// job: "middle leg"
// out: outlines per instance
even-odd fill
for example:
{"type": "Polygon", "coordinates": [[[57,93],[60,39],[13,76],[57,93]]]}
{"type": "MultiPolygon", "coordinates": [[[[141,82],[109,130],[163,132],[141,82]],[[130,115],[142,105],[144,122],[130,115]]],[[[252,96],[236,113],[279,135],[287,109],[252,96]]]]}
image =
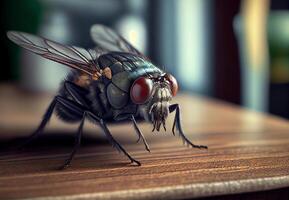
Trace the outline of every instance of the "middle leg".
{"type": "Polygon", "coordinates": [[[83,131],[83,127],[85,119],[87,114],[86,111],[84,111],[82,119],[77,132],[75,139],[75,143],[73,149],[70,154],[70,155],[66,161],[65,161],[64,165],[60,167],[60,169],[64,169],[70,166],[71,161],[73,160],[74,156],[76,153],[81,143],[81,140],[83,131]]]}
{"type": "Polygon", "coordinates": [[[115,148],[120,152],[124,153],[129,159],[131,162],[132,163],[136,163],[139,167],[141,164],[141,163],[130,156],[126,151],[114,138],[107,127],[106,124],[103,119],[100,118],[93,114],[94,113],[88,112],[89,116],[96,121],[99,122],[99,123],[103,130],[107,138],[114,148],[115,148]]]}
{"type": "Polygon", "coordinates": [[[95,115],[91,112],[87,110],[79,105],[79,107],[73,105],[77,103],[71,101],[71,100],[63,98],[60,102],[62,106],[64,106],[78,112],[78,114],[82,114],[83,115],[82,120],[79,127],[78,132],[76,136],[75,143],[74,147],[69,157],[61,168],[62,169],[63,169],[69,166],[77,150],[80,145],[81,138],[84,121],[87,116],[89,116],[96,121],[99,122],[106,136],[113,146],[114,147],[118,150],[122,152],[129,158],[132,163],[136,163],[137,165],[141,165],[140,162],[132,158],[126,151],[113,137],[107,127],[105,122],[100,118],[95,115]]]}

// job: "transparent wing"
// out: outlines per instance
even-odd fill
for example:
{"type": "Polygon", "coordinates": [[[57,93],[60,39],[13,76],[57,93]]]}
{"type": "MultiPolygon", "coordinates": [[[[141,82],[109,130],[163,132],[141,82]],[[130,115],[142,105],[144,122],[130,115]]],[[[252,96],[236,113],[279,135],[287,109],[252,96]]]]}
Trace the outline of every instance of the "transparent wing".
{"type": "Polygon", "coordinates": [[[95,50],[87,50],[82,48],[71,46],[64,45],[47,39],[30,34],[21,32],[13,31],[8,31],[7,34],[8,38],[20,46],[39,55],[43,57],[54,61],[68,66],[75,69],[79,70],[87,74],[92,75],[96,72],[100,70],[95,60],[102,53],[95,50]]]}
{"type": "Polygon", "coordinates": [[[96,24],[91,27],[90,33],[93,40],[95,42],[97,46],[106,50],[107,51],[114,51],[127,52],[143,56],[139,51],[135,48],[125,39],[120,35],[111,29],[105,26],[98,24],[96,24]]]}

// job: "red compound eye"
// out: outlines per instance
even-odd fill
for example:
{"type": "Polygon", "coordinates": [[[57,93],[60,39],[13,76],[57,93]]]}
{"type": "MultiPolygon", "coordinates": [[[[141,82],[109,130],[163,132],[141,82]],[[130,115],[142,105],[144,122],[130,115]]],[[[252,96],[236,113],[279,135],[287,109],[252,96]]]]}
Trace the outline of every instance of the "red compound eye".
{"type": "Polygon", "coordinates": [[[178,84],[176,79],[170,74],[166,74],[165,77],[166,80],[169,81],[172,94],[172,96],[176,96],[176,95],[178,91],[178,84]]]}
{"type": "Polygon", "coordinates": [[[141,77],[137,79],[136,79],[133,84],[130,90],[130,92],[131,100],[136,104],[141,104],[145,103],[148,99],[151,93],[153,87],[153,83],[152,80],[146,77],[141,77]]]}

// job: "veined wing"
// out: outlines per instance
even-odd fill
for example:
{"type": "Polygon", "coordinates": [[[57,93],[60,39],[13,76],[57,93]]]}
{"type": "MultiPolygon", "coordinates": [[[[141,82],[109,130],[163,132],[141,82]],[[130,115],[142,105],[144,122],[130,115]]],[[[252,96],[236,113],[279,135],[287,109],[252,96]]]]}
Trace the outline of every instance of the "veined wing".
{"type": "Polygon", "coordinates": [[[92,38],[95,43],[96,43],[97,47],[99,47],[107,51],[127,52],[139,55],[142,57],[146,57],[143,54],[134,47],[125,39],[120,35],[113,30],[103,25],[97,24],[96,24],[91,27],[90,32],[92,38]]]}
{"type": "Polygon", "coordinates": [[[71,46],[61,44],[47,39],[30,34],[22,32],[13,31],[9,31],[7,34],[8,38],[20,46],[30,51],[43,57],[54,61],[63,64],[87,74],[92,76],[99,72],[99,67],[95,61],[101,53],[101,52],[94,50],[89,49],[89,50],[82,48],[71,46]]]}

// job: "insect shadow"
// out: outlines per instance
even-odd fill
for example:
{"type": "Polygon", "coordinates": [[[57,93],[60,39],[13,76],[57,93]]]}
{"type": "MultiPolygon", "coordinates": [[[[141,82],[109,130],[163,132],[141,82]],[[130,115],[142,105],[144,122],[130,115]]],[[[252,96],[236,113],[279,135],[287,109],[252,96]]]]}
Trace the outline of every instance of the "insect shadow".
{"type": "MultiPolygon", "coordinates": [[[[22,153],[27,155],[27,153],[39,151],[39,155],[46,156],[48,151],[50,155],[55,155],[55,157],[59,158],[59,152],[60,152],[66,155],[60,155],[66,157],[70,153],[71,147],[75,140],[74,133],[65,131],[59,131],[47,131],[40,137],[36,139],[27,145],[23,148],[18,148],[22,146],[23,142],[27,140],[26,134],[21,137],[10,139],[0,139],[0,161],[6,161],[17,153],[20,157],[22,153]]],[[[115,160],[116,152],[112,150],[108,152],[103,153],[98,149],[104,147],[109,146],[109,141],[104,137],[96,135],[91,131],[87,131],[82,138],[82,149],[85,153],[79,153],[79,159],[85,159],[85,157],[94,157],[93,161],[94,160],[102,161],[94,164],[90,161],[88,166],[80,165],[76,167],[80,169],[82,168],[93,167],[93,165],[97,165],[98,169],[105,168],[125,167],[124,161],[110,162],[104,162],[107,160],[115,160]],[[89,149],[88,154],[85,150],[89,149]]],[[[122,143],[127,146],[133,145],[132,143],[126,140],[122,140],[122,143]]],[[[15,134],[15,132],[7,132],[7,134],[15,134]]],[[[59,169],[57,167],[54,169],[59,169]]]]}

